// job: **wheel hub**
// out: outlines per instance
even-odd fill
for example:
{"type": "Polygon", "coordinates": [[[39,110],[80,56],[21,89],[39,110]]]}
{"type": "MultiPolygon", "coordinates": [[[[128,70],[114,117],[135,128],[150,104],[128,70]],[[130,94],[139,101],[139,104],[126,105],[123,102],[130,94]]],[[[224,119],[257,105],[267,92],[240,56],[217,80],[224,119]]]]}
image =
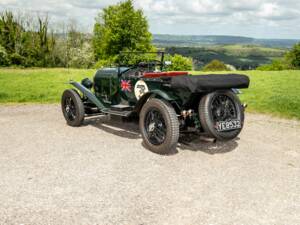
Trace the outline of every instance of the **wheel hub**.
{"type": "Polygon", "coordinates": [[[219,95],[213,100],[212,105],[212,115],[215,122],[230,120],[236,118],[237,113],[236,110],[235,106],[232,100],[232,99],[225,95],[219,95]]]}
{"type": "Polygon", "coordinates": [[[72,98],[67,98],[65,102],[65,110],[67,115],[70,120],[74,120],[76,116],[76,109],[73,101],[72,98]]]}
{"type": "Polygon", "coordinates": [[[146,134],[147,132],[148,139],[151,143],[155,145],[159,145],[163,143],[165,141],[166,135],[166,127],[164,119],[162,115],[159,111],[155,109],[150,109],[146,115],[145,120],[146,134]]]}
{"type": "Polygon", "coordinates": [[[65,108],[67,113],[71,112],[70,111],[70,106],[68,104],[65,108]]]}
{"type": "Polygon", "coordinates": [[[157,125],[153,122],[154,123],[150,123],[148,127],[149,131],[152,132],[153,132],[156,126],[157,125]]]}

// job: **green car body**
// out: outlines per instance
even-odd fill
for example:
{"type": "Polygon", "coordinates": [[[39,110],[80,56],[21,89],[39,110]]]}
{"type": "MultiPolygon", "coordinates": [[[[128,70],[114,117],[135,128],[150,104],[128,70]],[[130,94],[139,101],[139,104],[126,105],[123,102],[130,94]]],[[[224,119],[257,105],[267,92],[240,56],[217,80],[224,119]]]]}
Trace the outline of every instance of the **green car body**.
{"type": "Polygon", "coordinates": [[[173,90],[167,87],[161,79],[145,78],[140,77],[134,75],[135,72],[128,68],[117,69],[108,69],[104,68],[97,71],[94,77],[94,88],[96,97],[100,100],[103,100],[107,103],[106,106],[121,104],[121,103],[126,104],[135,108],[135,106],[140,104],[145,99],[146,95],[148,98],[150,95],[154,96],[158,96],[168,101],[182,101],[182,96],[181,96],[173,90]],[[137,82],[142,80],[144,81],[148,89],[144,98],[140,98],[135,95],[135,91],[138,87],[136,86],[137,82]],[[128,83],[129,87],[122,89],[122,82],[128,83]]]}
{"type": "MultiPolygon", "coordinates": [[[[230,74],[228,75],[218,75],[196,76],[191,75],[186,72],[166,72],[157,70],[157,61],[148,64],[142,63],[129,67],[116,67],[99,69],[96,73],[92,81],[86,78],[79,83],[74,81],[70,82],[77,90],[66,90],[62,97],[62,110],[68,124],[72,126],[79,126],[85,117],[104,115],[115,115],[125,117],[138,117],[140,129],[146,146],[151,150],[158,153],[166,153],[175,146],[178,140],[180,132],[194,132],[207,134],[211,137],[220,140],[230,140],[236,137],[240,132],[244,123],[244,105],[242,105],[236,95],[239,91],[235,88],[247,88],[249,84],[249,78],[243,75],[230,74]]],[[[158,62],[161,69],[163,62],[158,62]]]]}
{"type": "MultiPolygon", "coordinates": [[[[98,99],[92,98],[86,99],[92,103],[100,102],[102,104],[99,108],[104,111],[108,109],[112,106],[121,104],[131,106],[133,111],[138,113],[142,106],[149,97],[155,97],[163,99],[169,102],[176,107],[176,111],[180,112],[183,108],[184,103],[189,102],[193,94],[187,91],[180,91],[170,88],[168,83],[160,78],[145,78],[133,75],[135,71],[133,71],[129,68],[124,67],[120,68],[104,68],[97,71],[94,77],[92,88],[84,86],[84,82],[78,83],[73,81],[69,82],[84,94],[92,93],[90,89],[94,89],[94,96],[98,99]],[[142,81],[144,81],[147,87],[147,91],[140,97],[136,96],[135,90],[139,88],[136,83],[142,81]],[[129,86],[128,88],[122,88],[122,82],[126,82],[129,86]]],[[[184,71],[183,74],[187,74],[184,71]]],[[[99,103],[94,105],[100,105],[99,103]]]]}

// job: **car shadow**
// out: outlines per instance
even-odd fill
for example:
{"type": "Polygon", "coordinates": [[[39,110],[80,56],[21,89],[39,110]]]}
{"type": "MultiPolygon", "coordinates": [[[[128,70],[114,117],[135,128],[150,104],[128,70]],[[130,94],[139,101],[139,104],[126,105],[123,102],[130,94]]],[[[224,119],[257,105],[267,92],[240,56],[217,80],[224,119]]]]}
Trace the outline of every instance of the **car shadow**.
{"type": "Polygon", "coordinates": [[[209,154],[213,155],[216,154],[222,154],[230,152],[234,150],[238,147],[238,142],[239,138],[236,138],[232,140],[224,142],[222,141],[206,141],[202,139],[203,138],[198,135],[194,134],[184,134],[186,135],[181,135],[179,139],[179,147],[177,147],[181,150],[200,151],[209,154]]]}
{"type": "MultiPolygon", "coordinates": [[[[180,136],[178,145],[176,149],[171,151],[169,155],[173,155],[178,153],[178,150],[187,151],[185,150],[194,151],[198,151],[213,155],[214,154],[222,154],[227,153],[232,151],[238,147],[238,143],[236,142],[240,139],[237,138],[233,140],[225,142],[219,142],[205,141],[198,135],[191,133],[187,134],[181,134],[180,136]]],[[[122,138],[135,139],[142,139],[139,129],[138,122],[135,120],[130,122],[122,120],[122,118],[116,118],[110,119],[107,117],[98,117],[100,118],[86,119],[83,126],[92,126],[103,131],[117,136],[122,138]]],[[[143,147],[146,148],[143,143],[142,144],[143,147]]]]}
{"type": "Polygon", "coordinates": [[[124,138],[133,139],[137,139],[141,138],[141,136],[139,130],[138,123],[136,122],[124,122],[121,118],[117,118],[109,119],[109,117],[104,116],[102,117],[89,119],[85,119],[84,124],[85,125],[90,125],[96,128],[111,134],[124,138]]]}

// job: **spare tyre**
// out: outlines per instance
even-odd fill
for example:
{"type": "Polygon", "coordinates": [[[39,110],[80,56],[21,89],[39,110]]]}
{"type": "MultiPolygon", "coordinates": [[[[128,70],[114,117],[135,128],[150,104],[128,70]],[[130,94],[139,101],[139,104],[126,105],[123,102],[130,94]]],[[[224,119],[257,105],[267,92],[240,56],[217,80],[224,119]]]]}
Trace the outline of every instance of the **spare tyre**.
{"type": "Polygon", "coordinates": [[[218,140],[229,140],[233,139],[238,136],[242,129],[244,124],[244,110],[238,97],[230,90],[221,90],[219,91],[212,92],[202,97],[199,104],[199,115],[201,124],[204,130],[209,136],[218,140]]]}

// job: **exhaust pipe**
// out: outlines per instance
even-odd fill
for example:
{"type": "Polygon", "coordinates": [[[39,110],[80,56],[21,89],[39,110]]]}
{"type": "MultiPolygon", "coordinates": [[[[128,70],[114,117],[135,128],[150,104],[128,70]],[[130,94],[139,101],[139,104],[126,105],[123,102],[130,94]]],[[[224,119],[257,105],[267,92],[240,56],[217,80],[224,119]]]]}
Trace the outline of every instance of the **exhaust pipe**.
{"type": "Polygon", "coordinates": [[[216,138],[213,138],[204,136],[200,136],[200,140],[206,142],[216,143],[217,139],[216,141],[216,138]]]}

